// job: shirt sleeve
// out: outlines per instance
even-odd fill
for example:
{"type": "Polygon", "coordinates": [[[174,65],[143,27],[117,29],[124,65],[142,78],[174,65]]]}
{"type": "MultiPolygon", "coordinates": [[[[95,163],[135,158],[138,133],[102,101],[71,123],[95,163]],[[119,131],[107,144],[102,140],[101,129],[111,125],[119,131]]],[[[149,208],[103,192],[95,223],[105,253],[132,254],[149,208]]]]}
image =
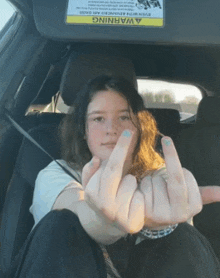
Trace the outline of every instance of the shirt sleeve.
{"type": "MultiPolygon", "coordinates": [[[[35,185],[32,204],[30,208],[30,211],[34,217],[35,225],[51,210],[56,199],[66,186],[68,186],[71,181],[73,181],[73,178],[63,171],[63,169],[54,161],[41,171],[39,173],[36,180],[35,185]]],[[[80,189],[81,185],[74,180],[74,187],[77,183],[80,189]]]]}

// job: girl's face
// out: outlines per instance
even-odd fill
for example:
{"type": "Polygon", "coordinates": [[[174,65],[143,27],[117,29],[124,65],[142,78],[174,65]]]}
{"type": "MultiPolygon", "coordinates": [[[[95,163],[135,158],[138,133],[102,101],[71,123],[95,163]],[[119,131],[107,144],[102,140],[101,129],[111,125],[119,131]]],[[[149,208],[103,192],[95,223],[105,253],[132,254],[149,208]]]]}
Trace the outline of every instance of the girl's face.
{"type": "Polygon", "coordinates": [[[97,156],[103,161],[109,158],[110,155],[116,144],[118,139],[123,131],[126,129],[133,131],[133,135],[132,140],[126,160],[127,162],[131,163],[133,154],[138,140],[139,133],[137,127],[138,120],[130,108],[126,99],[118,93],[114,91],[110,90],[100,91],[96,93],[89,104],[87,109],[86,128],[86,138],[89,149],[93,156],[97,156]]]}

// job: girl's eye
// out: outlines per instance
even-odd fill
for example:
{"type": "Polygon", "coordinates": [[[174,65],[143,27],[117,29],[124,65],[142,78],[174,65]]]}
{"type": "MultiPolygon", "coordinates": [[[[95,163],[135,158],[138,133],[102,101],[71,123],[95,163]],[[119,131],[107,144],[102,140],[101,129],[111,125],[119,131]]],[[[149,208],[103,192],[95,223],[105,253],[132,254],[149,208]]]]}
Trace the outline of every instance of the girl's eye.
{"type": "Polygon", "coordinates": [[[120,119],[124,121],[129,120],[130,120],[130,117],[128,116],[121,116],[120,119]]]}
{"type": "Polygon", "coordinates": [[[103,122],[104,120],[104,118],[102,117],[97,117],[93,119],[93,121],[98,122],[103,122]]]}

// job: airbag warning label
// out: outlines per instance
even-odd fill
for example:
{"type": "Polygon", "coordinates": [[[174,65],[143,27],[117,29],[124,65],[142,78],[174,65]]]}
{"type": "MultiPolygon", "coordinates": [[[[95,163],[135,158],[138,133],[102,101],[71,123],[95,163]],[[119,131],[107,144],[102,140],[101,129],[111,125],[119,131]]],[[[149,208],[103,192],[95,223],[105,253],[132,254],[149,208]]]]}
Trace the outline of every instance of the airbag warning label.
{"type": "Polygon", "coordinates": [[[121,0],[82,0],[78,1],[74,0],[69,0],[68,5],[67,12],[66,23],[71,24],[86,24],[109,25],[115,25],[138,26],[143,26],[162,27],[164,23],[164,13],[163,0],[121,0]]]}

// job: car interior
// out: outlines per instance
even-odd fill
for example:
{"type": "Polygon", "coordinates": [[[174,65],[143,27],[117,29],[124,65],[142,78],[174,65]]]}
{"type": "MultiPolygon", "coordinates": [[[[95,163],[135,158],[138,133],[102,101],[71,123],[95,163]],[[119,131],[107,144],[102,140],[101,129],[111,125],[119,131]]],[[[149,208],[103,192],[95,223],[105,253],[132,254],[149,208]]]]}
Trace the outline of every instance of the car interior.
{"type": "MultiPolygon", "coordinates": [[[[170,0],[158,1],[163,4],[163,26],[137,26],[100,23],[98,24],[71,24],[66,21],[67,7],[71,0],[7,0],[15,7],[15,12],[0,33],[0,203],[0,270],[4,273],[18,253],[34,224],[33,217],[29,211],[32,201],[34,186],[38,172],[48,165],[52,159],[60,159],[60,149],[59,126],[69,106],[73,105],[76,94],[88,80],[102,74],[112,74],[121,75],[130,80],[137,88],[137,79],[158,80],[193,85],[200,89],[202,97],[196,115],[181,122],[179,110],[169,108],[145,108],[155,117],[159,131],[173,139],[182,165],[193,173],[199,186],[220,185],[220,77],[220,38],[219,34],[220,26],[218,0],[203,1],[195,0],[190,2],[170,0]],[[67,109],[58,109],[57,104],[61,101],[67,109]],[[28,136],[32,137],[40,146],[35,145],[28,136]],[[23,134],[21,130],[25,130],[27,134],[23,134]]],[[[220,259],[220,203],[215,203],[210,205],[205,205],[202,211],[194,219],[194,225],[210,242],[216,254],[220,259]]],[[[161,153],[161,146],[158,138],[157,149],[161,153]]]]}

